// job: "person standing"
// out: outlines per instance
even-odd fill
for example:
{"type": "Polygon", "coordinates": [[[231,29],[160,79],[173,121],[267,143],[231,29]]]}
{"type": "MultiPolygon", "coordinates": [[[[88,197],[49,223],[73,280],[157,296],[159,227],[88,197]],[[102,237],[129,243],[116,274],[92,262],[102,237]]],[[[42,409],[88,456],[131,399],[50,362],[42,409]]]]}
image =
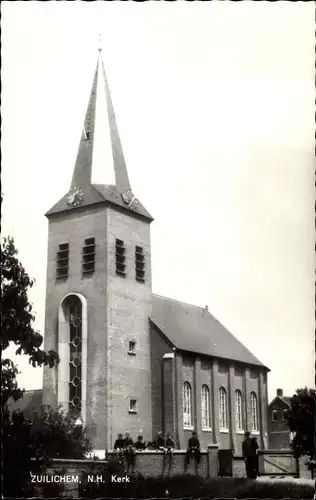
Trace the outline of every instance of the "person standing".
{"type": "MultiPolygon", "coordinates": [[[[251,439],[250,432],[246,432],[245,434],[245,438],[242,445],[242,451],[245,462],[246,472],[247,478],[251,479],[255,479],[256,475],[255,471],[256,467],[257,457],[255,445],[253,440],[251,439]]],[[[257,448],[258,446],[256,442],[257,448]]]]}

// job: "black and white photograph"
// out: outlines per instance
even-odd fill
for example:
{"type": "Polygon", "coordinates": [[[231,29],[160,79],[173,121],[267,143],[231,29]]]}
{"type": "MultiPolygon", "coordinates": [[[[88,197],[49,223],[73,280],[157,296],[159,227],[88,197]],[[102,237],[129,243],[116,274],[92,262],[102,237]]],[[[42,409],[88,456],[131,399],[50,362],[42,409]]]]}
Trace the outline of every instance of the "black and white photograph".
{"type": "Polygon", "coordinates": [[[1,42],[2,70],[1,304],[2,480],[3,498],[224,498],[315,499],[316,456],[315,353],[315,15],[313,2],[180,1],[111,2],[2,2],[1,42]]]}

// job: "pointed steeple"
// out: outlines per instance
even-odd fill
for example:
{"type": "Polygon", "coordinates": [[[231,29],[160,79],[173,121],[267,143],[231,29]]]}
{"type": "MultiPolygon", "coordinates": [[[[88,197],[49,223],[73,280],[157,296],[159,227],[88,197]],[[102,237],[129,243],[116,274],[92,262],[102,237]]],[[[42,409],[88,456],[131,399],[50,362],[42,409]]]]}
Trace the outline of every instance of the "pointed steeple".
{"type": "Polygon", "coordinates": [[[126,166],[112,101],[101,53],[103,49],[99,48],[99,54],[86,114],[83,127],[71,183],[70,190],[59,202],[46,213],[47,216],[62,212],[66,210],[83,207],[97,203],[106,202],[120,207],[146,219],[152,221],[152,217],[134,195],[132,192],[126,166]],[[97,100],[98,81],[101,76],[103,83],[103,88],[105,92],[108,122],[110,135],[110,144],[113,160],[113,164],[104,166],[105,169],[114,169],[115,184],[92,184],[92,174],[93,152],[95,137],[96,110],[97,100]]]}
{"type": "Polygon", "coordinates": [[[111,144],[116,186],[119,192],[131,190],[131,188],[123,152],[122,146],[118,129],[114,110],[110,93],[108,82],[106,76],[104,65],[102,57],[101,49],[99,49],[100,56],[102,68],[102,73],[104,84],[105,90],[109,124],[111,144]]]}
{"type": "Polygon", "coordinates": [[[97,99],[97,90],[99,70],[100,64],[102,68],[102,76],[106,98],[107,112],[110,135],[110,139],[115,177],[115,185],[120,193],[131,190],[130,184],[120,138],[111,96],[102,57],[102,50],[99,48],[99,56],[93,82],[81,137],[75,166],[71,186],[79,185],[82,187],[91,183],[92,166],[93,150],[95,134],[96,107],[97,99]]]}
{"type": "Polygon", "coordinates": [[[98,77],[99,69],[99,60],[98,58],[88,105],[84,122],[74,170],[72,179],[71,186],[79,185],[83,187],[91,184],[93,150],[95,131],[96,106],[98,77]]]}

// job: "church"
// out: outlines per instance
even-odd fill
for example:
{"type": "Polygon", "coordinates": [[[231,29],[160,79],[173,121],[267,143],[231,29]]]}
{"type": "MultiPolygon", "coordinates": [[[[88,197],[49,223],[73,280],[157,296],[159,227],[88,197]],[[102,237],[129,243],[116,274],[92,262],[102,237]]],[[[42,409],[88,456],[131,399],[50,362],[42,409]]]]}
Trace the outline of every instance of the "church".
{"type": "Polygon", "coordinates": [[[100,49],[69,191],[46,213],[49,224],[44,349],[58,351],[60,362],[55,368],[44,367],[42,404],[59,405],[81,417],[87,428],[97,454],[112,448],[118,433],[128,431],[135,440],[140,433],[146,441],[152,441],[159,430],[172,433],[177,448],[185,449],[192,430],[196,430],[202,448],[217,443],[221,449],[231,448],[239,455],[246,430],[257,436],[260,448],[267,448],[267,368],[206,309],[152,293],[150,228],[154,218],[134,195],[130,183],[101,51],[100,49]],[[105,91],[115,183],[110,185],[92,184],[91,178],[98,87],[105,91]]]}

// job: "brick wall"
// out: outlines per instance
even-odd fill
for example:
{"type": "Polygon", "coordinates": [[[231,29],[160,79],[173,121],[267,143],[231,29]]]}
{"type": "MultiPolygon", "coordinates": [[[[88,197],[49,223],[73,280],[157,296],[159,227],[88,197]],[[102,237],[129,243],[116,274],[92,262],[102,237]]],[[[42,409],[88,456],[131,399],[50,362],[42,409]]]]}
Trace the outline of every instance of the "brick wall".
{"type": "MultiPolygon", "coordinates": [[[[80,483],[86,484],[89,476],[94,476],[94,482],[99,475],[99,480],[107,483],[110,479],[107,461],[54,459],[45,472],[41,471],[36,460],[33,461],[32,474],[51,477],[52,476],[68,476],[71,481],[61,482],[57,482],[61,487],[61,497],[77,498],[79,495],[79,487],[80,483]]],[[[185,465],[185,450],[175,450],[171,461],[165,462],[163,452],[147,450],[142,452],[136,452],[136,458],[135,471],[136,475],[140,474],[144,477],[158,477],[162,475],[178,475],[184,473],[185,465]]],[[[218,451],[216,446],[201,452],[201,457],[200,464],[196,467],[195,461],[191,460],[187,471],[188,474],[198,474],[203,477],[218,477],[218,451]]],[[[37,492],[41,497],[43,483],[37,483],[37,492]]],[[[108,455],[108,460],[114,459],[115,453],[109,450],[108,455]]]]}
{"type": "Polygon", "coordinates": [[[141,433],[146,441],[152,440],[151,371],[149,321],[151,313],[151,263],[150,240],[150,225],[137,218],[118,211],[108,207],[107,214],[107,288],[108,292],[106,296],[108,347],[106,362],[109,397],[106,401],[108,408],[108,418],[109,434],[106,447],[111,448],[114,444],[118,432],[129,430],[134,437],[141,433]],[[115,266],[115,238],[123,239],[126,249],[126,277],[122,278],[116,275],[115,266]],[[142,247],[145,255],[145,283],[138,283],[135,278],[135,245],[142,247]],[[136,344],[136,355],[132,356],[127,353],[129,340],[134,340],[136,344]],[[137,399],[137,414],[129,413],[129,399],[137,399]]]}
{"type": "MultiPolygon", "coordinates": [[[[69,293],[77,292],[82,294],[87,299],[88,315],[88,368],[86,376],[87,380],[87,423],[89,435],[92,437],[97,448],[104,447],[106,440],[105,425],[99,426],[98,422],[107,422],[106,406],[104,401],[106,397],[105,354],[107,346],[105,307],[104,308],[106,258],[105,254],[106,234],[106,207],[96,207],[98,208],[81,209],[56,216],[49,221],[47,272],[45,323],[44,348],[58,350],[58,309],[63,298],[69,293]],[[81,255],[84,239],[94,236],[96,247],[96,260],[95,273],[82,279],[81,270],[81,255]],[[59,244],[69,242],[69,278],[65,281],[55,281],[56,265],[56,254],[59,248],[59,244]]],[[[58,368],[44,367],[43,380],[43,404],[57,405],[57,390],[58,368]]]]}
{"type": "MultiPolygon", "coordinates": [[[[172,459],[164,462],[164,458],[162,452],[149,450],[142,451],[137,453],[135,469],[136,473],[146,477],[146,476],[175,475],[183,474],[185,471],[185,456],[186,452],[183,450],[175,450],[172,459]]],[[[210,472],[211,475],[215,475],[217,469],[214,465],[214,454],[217,458],[217,450],[211,449],[209,452],[205,451],[201,451],[201,460],[197,470],[199,475],[203,477],[208,477],[209,469],[209,460],[211,465],[210,472]]],[[[195,462],[191,459],[187,472],[196,475],[195,462]]],[[[108,451],[108,459],[113,458],[114,454],[108,451]]]]}
{"type": "MultiPolygon", "coordinates": [[[[52,462],[44,472],[35,460],[33,461],[32,474],[43,477],[48,476],[48,480],[51,480],[51,476],[57,476],[56,487],[60,486],[60,491],[58,491],[58,496],[64,497],[77,498],[79,497],[79,487],[80,483],[86,483],[88,475],[94,476],[95,480],[98,475],[100,480],[107,480],[108,474],[108,468],[107,461],[81,460],[59,459],[53,459],[52,462]],[[60,477],[68,477],[65,482],[60,481],[60,477]]],[[[43,496],[43,489],[45,489],[45,484],[41,482],[38,482],[36,477],[35,489],[37,494],[41,497],[43,496]]],[[[48,486],[52,484],[47,482],[48,486]]]]}
{"type": "MultiPolygon", "coordinates": [[[[151,276],[150,227],[148,223],[112,208],[98,205],[96,208],[82,209],[52,217],[49,224],[45,335],[45,350],[53,349],[58,351],[58,307],[67,293],[81,293],[87,301],[88,326],[86,388],[87,404],[86,424],[95,449],[105,449],[113,446],[117,433],[129,430],[134,435],[143,434],[146,441],[152,439],[150,352],[149,323],[148,318],[151,313],[151,276]],[[81,271],[81,259],[84,238],[94,237],[96,246],[95,271],[93,275],[83,277],[81,271]],[[60,243],[69,243],[69,278],[65,281],[55,281],[56,263],[56,255],[60,243]],[[115,238],[123,240],[126,247],[126,278],[117,277],[115,269],[115,238]],[[145,283],[138,283],[135,278],[135,245],[141,246],[144,250],[146,267],[145,283]],[[128,343],[131,339],[136,342],[136,356],[128,356],[128,343]],[[133,414],[129,412],[129,399],[137,399],[137,413],[133,414]]],[[[44,367],[43,384],[43,403],[54,405],[58,403],[57,387],[58,381],[58,369],[44,367]]],[[[67,374],[65,374],[65,385],[67,385],[67,374]]]]}
{"type": "Polygon", "coordinates": [[[199,355],[190,355],[177,353],[178,359],[177,363],[178,373],[177,389],[179,440],[181,448],[185,448],[192,430],[183,429],[182,404],[183,382],[189,382],[193,391],[193,426],[197,433],[203,448],[214,442],[219,444],[220,449],[232,448],[236,455],[240,455],[242,450],[242,443],[246,429],[252,432],[251,425],[250,400],[251,391],[255,392],[257,399],[258,432],[252,434],[257,434],[258,442],[261,449],[266,447],[265,441],[267,433],[267,415],[266,400],[261,401],[259,394],[264,395],[267,387],[263,384],[264,378],[263,374],[260,387],[260,369],[252,369],[241,366],[236,367],[234,363],[223,360],[210,359],[199,355]],[[202,384],[206,384],[210,390],[210,400],[211,430],[202,430],[201,411],[201,392],[202,384]],[[228,429],[224,431],[219,429],[219,416],[218,393],[220,386],[226,390],[227,402],[227,421],[228,429]],[[243,430],[236,431],[236,390],[241,390],[242,396],[243,430]]]}

